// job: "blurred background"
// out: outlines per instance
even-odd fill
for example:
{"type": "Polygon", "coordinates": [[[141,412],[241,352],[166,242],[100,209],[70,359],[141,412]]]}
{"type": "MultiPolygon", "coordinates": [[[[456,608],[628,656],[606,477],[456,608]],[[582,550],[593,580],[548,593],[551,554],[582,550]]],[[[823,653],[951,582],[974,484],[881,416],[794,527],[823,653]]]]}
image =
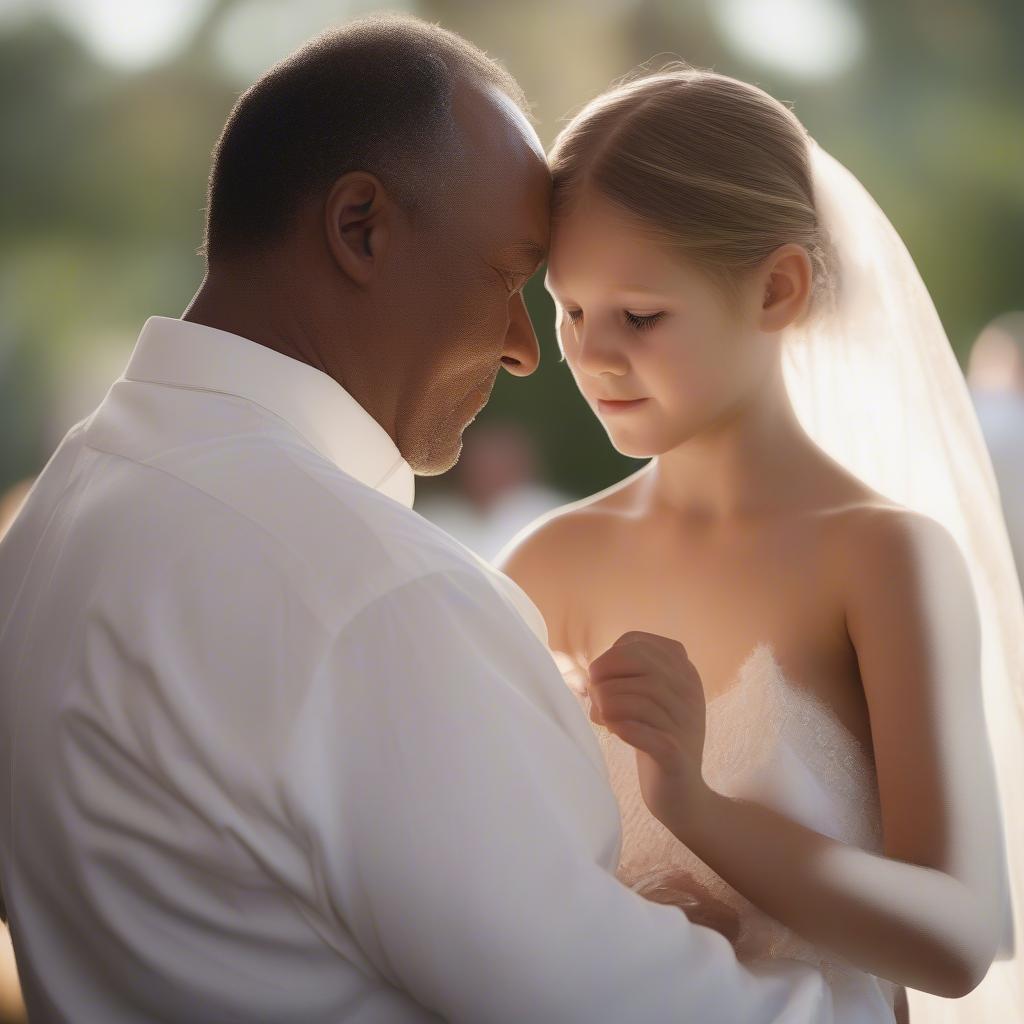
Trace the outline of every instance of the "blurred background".
{"type": "MultiPolygon", "coordinates": [[[[1024,100],[1024,4],[1019,0],[874,0],[518,0],[514,3],[416,0],[386,6],[339,0],[0,0],[0,530],[67,429],[94,408],[123,368],[143,321],[152,314],[179,316],[203,278],[200,244],[210,149],[237,95],[270,64],[325,27],[372,10],[407,10],[465,35],[507,66],[530,96],[546,147],[568,115],[639,63],[675,57],[753,82],[789,105],[822,145],[856,173],[888,215],[913,254],[972,389],[999,479],[1019,566],[1024,555],[1024,100]]],[[[540,369],[527,380],[501,374],[491,401],[466,434],[462,461],[445,477],[418,479],[416,507],[488,558],[523,525],[553,506],[604,488],[643,464],[615,453],[558,359],[553,310],[538,273],[527,287],[527,301],[543,349],[540,369]]],[[[16,994],[0,1012],[17,1020],[16,994]]]]}

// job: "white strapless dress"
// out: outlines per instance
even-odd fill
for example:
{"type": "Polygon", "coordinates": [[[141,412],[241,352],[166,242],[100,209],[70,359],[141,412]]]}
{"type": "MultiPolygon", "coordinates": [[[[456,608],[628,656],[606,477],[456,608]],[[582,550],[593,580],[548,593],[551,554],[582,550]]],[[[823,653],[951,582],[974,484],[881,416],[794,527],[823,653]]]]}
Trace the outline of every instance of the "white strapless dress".
{"type": "MultiPolygon", "coordinates": [[[[708,703],[704,761],[705,779],[718,793],[753,800],[831,838],[875,852],[882,852],[879,798],[872,755],[823,702],[794,686],[784,674],[769,644],[761,643],[750,653],[730,688],[708,703]]],[[[896,986],[810,944],[750,902],[701,861],[649,812],[639,789],[634,749],[603,727],[594,725],[622,816],[623,843],[618,874],[625,883],[646,893],[680,875],[737,914],[738,934],[734,941],[738,960],[747,963],[776,958],[798,959],[815,963],[833,986],[854,992],[866,1007],[877,1007],[877,1021],[892,1021],[896,986]]],[[[589,714],[589,699],[561,656],[557,656],[567,682],[589,714]]]]}

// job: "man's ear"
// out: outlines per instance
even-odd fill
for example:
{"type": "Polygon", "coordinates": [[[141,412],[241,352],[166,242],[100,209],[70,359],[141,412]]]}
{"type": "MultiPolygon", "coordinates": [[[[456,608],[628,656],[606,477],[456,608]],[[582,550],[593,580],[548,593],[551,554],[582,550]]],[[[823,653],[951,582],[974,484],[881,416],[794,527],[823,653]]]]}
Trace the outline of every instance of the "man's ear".
{"type": "Polygon", "coordinates": [[[336,180],[328,193],[324,210],[326,236],[329,249],[339,268],[358,284],[367,284],[379,269],[390,239],[394,205],[384,187],[376,177],[366,172],[356,171],[347,173],[336,180]]]}

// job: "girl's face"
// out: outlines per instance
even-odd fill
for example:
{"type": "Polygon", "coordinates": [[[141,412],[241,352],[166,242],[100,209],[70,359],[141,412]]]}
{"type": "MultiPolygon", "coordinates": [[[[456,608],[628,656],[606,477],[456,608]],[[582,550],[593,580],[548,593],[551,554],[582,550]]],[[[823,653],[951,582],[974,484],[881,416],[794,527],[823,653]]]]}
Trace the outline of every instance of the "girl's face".
{"type": "Polygon", "coordinates": [[[757,328],[763,288],[755,274],[731,310],[710,282],[690,264],[644,232],[639,222],[591,190],[576,206],[553,223],[546,286],[557,304],[559,345],[580,390],[619,451],[638,458],[664,453],[729,416],[765,378],[776,354],[772,339],[757,328]],[[632,404],[606,404],[604,400],[632,400],[632,404]]]}

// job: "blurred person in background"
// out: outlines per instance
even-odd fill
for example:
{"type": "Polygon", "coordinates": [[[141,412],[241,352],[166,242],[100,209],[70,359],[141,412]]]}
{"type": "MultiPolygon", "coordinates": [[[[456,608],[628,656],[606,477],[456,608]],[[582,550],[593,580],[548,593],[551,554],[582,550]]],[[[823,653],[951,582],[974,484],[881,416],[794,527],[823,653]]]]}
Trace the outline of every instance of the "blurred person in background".
{"type": "Polygon", "coordinates": [[[570,496],[545,484],[539,477],[537,448],[529,432],[520,423],[510,422],[480,424],[466,436],[458,464],[449,475],[454,480],[451,490],[417,504],[416,510],[426,518],[440,526],[485,559],[491,560],[520,529],[555,507],[566,503],[570,496]]]}
{"type": "MultiPolygon", "coordinates": [[[[5,926],[0,932],[0,1024],[19,1024],[26,1020],[25,1011],[10,934],[5,926]]],[[[17,482],[0,496],[0,539],[1,541],[23,504],[34,481],[34,477],[17,482]]]]}
{"type": "Polygon", "coordinates": [[[967,377],[976,411],[992,461],[1017,568],[1018,578],[1024,582],[1024,311],[1013,311],[996,316],[978,335],[969,354],[967,377]]]}
{"type": "Polygon", "coordinates": [[[13,485],[0,496],[0,539],[2,539],[7,530],[17,515],[26,498],[35,478],[28,478],[13,485]]]}

